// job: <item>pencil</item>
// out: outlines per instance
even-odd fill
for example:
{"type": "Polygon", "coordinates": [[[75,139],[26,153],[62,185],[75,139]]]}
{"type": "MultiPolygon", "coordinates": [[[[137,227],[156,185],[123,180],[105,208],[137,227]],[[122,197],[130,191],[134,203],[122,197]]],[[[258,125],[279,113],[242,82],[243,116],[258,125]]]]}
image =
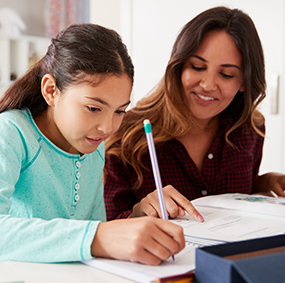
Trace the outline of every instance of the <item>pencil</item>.
{"type": "MultiPolygon", "coordinates": [[[[168,216],[165,204],[165,201],[163,191],[161,178],[158,164],[156,152],[154,142],[153,140],[152,129],[150,122],[147,118],[145,121],[144,119],[144,128],[147,140],[150,157],[151,161],[154,178],[158,195],[159,202],[162,218],[168,220],[168,216]]],[[[173,260],[174,260],[174,256],[172,255],[173,260]]]]}

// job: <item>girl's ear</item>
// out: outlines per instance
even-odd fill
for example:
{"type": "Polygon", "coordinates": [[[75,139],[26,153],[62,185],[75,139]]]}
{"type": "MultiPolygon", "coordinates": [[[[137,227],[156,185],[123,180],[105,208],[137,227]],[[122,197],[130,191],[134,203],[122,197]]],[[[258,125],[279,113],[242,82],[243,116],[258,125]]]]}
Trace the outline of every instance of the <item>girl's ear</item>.
{"type": "Polygon", "coordinates": [[[41,91],[44,98],[46,102],[49,106],[54,106],[56,95],[57,97],[58,92],[58,88],[56,87],[56,83],[54,78],[52,75],[48,74],[47,74],[43,76],[41,83],[41,91]]]}

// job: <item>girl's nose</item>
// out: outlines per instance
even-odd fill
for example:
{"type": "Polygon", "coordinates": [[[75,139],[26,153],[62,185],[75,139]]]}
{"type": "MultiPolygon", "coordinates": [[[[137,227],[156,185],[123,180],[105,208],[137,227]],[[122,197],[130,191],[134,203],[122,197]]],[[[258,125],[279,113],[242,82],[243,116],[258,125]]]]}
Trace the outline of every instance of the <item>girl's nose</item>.
{"type": "Polygon", "coordinates": [[[101,132],[105,135],[111,135],[113,131],[113,123],[112,119],[105,119],[104,121],[97,126],[97,130],[101,132]]]}

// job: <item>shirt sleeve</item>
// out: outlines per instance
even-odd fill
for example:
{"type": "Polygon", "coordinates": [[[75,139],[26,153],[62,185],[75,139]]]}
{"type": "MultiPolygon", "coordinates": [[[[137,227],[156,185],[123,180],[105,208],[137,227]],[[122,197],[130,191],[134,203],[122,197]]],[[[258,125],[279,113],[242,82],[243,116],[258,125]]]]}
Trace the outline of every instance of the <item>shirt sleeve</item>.
{"type": "MultiPolygon", "coordinates": [[[[254,155],[253,173],[252,179],[253,178],[258,175],[260,166],[262,159],[263,150],[264,142],[264,138],[258,135],[258,141],[257,139],[254,155]]],[[[260,131],[265,134],[265,125],[263,124],[260,128],[259,126],[260,131]]]]}
{"type": "Polygon", "coordinates": [[[106,155],[106,179],[104,191],[105,204],[106,206],[107,220],[117,219],[122,218],[127,218],[131,214],[133,206],[138,202],[135,194],[131,188],[131,179],[136,178],[135,174],[132,168],[128,168],[121,163],[115,156],[111,155],[106,155]]]}

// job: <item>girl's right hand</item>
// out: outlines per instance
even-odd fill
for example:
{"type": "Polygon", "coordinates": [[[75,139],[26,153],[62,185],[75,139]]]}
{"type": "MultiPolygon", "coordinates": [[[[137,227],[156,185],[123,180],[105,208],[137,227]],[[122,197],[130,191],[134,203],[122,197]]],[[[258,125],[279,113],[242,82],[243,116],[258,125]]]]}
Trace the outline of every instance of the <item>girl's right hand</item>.
{"type": "MultiPolygon", "coordinates": [[[[196,220],[199,222],[203,222],[204,220],[203,216],[199,213],[190,201],[179,192],[171,185],[167,185],[163,189],[165,199],[165,203],[168,214],[170,218],[174,218],[178,216],[184,216],[186,211],[196,220]]],[[[148,216],[161,217],[159,201],[157,191],[157,189],[149,194],[133,207],[133,210],[130,217],[136,217],[148,215],[148,216]]]]}
{"type": "Polygon", "coordinates": [[[169,221],[151,217],[143,217],[139,218],[115,220],[101,223],[99,225],[91,247],[91,255],[97,257],[104,257],[143,263],[150,265],[159,265],[161,261],[166,259],[182,250],[185,246],[185,241],[183,232],[183,228],[169,221]]]}

